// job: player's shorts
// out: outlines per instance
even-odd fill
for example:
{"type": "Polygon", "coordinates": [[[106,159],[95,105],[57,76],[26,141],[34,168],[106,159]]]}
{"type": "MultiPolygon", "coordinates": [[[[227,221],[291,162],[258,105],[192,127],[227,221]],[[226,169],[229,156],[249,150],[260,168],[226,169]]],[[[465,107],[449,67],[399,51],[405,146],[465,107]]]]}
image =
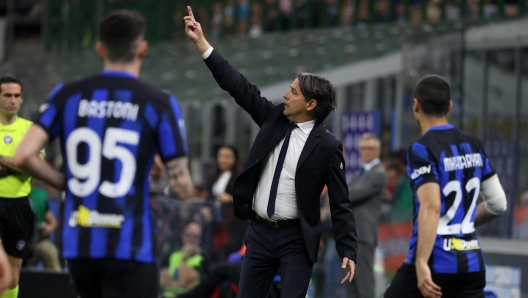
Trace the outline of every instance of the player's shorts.
{"type": "Polygon", "coordinates": [[[76,289],[81,297],[97,298],[101,297],[108,298],[157,298],[159,285],[157,264],[141,263],[141,262],[111,259],[68,259],[67,262],[76,289]]]}
{"type": "Polygon", "coordinates": [[[28,197],[14,199],[10,198],[0,198],[0,236],[2,243],[7,255],[17,258],[24,258],[31,249],[35,227],[35,216],[31,207],[28,197]]]}
{"type": "MultiPolygon", "coordinates": [[[[485,272],[468,273],[448,274],[432,273],[433,282],[441,287],[442,297],[459,298],[484,298],[484,288],[486,284],[485,273],[485,272]]],[[[414,265],[403,264],[398,270],[394,278],[385,293],[384,298],[421,298],[423,297],[418,289],[416,271],[414,265]]]]}

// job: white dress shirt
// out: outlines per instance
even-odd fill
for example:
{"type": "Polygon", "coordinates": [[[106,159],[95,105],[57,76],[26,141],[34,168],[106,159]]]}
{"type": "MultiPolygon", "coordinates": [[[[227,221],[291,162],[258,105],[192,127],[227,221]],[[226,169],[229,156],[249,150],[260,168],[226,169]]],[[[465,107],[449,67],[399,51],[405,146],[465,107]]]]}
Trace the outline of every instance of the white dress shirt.
{"type": "Polygon", "coordinates": [[[232,173],[231,171],[224,171],[218,178],[214,183],[212,187],[212,192],[215,197],[216,197],[225,192],[230,179],[231,179],[232,173]]]}
{"type": "MultiPolygon", "coordinates": [[[[269,219],[273,220],[283,220],[299,218],[295,186],[295,178],[298,161],[307,139],[315,124],[314,120],[302,123],[297,123],[298,127],[294,128],[291,134],[288,148],[278,184],[274,215],[269,219]]],[[[253,198],[253,209],[262,218],[268,219],[267,210],[269,199],[271,186],[278,159],[284,140],[283,138],[270,153],[266,157],[262,165],[261,176],[253,198]]]]}
{"type": "Polygon", "coordinates": [[[380,159],[378,158],[375,159],[370,162],[363,165],[363,167],[365,171],[366,172],[370,171],[373,167],[380,163],[380,159]]]}

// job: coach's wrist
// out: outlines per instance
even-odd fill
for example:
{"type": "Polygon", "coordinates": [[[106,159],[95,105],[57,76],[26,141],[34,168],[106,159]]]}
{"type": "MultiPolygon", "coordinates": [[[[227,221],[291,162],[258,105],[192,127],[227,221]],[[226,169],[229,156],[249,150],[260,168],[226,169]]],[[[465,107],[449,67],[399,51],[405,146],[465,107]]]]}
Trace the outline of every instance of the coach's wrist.
{"type": "Polygon", "coordinates": [[[203,55],[211,46],[205,38],[206,37],[202,37],[195,43],[201,54],[203,55]]]}

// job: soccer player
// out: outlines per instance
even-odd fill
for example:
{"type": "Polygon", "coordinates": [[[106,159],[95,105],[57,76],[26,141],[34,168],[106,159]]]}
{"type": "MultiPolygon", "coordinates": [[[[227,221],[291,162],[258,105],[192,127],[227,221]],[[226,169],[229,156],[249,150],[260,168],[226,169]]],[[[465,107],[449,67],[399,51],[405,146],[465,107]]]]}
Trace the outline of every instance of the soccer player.
{"type": "Polygon", "coordinates": [[[408,148],[408,174],[411,178],[414,197],[414,228],[410,243],[410,250],[404,264],[400,267],[385,294],[385,298],[407,297],[458,297],[462,298],[484,297],[485,275],[485,261],[478,239],[475,233],[475,228],[492,220],[504,212],[507,204],[506,197],[497,175],[492,168],[479,140],[466,134],[449,124],[446,117],[452,107],[450,99],[450,85],[444,78],[430,74],[419,81],[414,92],[414,115],[421,128],[423,136],[408,148]],[[483,203],[477,204],[479,195],[483,197],[483,203]]]}
{"type": "Polygon", "coordinates": [[[191,195],[193,187],[188,168],[187,147],[181,110],[175,97],[160,91],[138,80],[141,65],[147,50],[147,43],[143,39],[146,26],[144,18],[138,12],[123,10],[114,12],[102,20],[99,29],[100,40],[96,46],[97,51],[104,61],[104,72],[73,83],[59,85],[51,93],[45,109],[31,128],[14,157],[15,163],[53,186],[66,189],[63,231],[63,256],[67,261],[75,285],[81,297],[158,297],[158,271],[155,254],[156,250],[149,205],[149,174],[155,153],[159,152],[167,168],[171,193],[179,199],[185,199],[191,195]],[[35,158],[39,148],[59,136],[66,166],[64,175],[53,169],[43,161],[35,158]]]}
{"type": "MultiPolygon", "coordinates": [[[[12,277],[7,289],[0,297],[5,298],[18,297],[18,284],[21,266],[33,234],[35,217],[28,198],[31,188],[31,177],[27,175],[12,163],[12,157],[30,127],[32,122],[17,116],[23,100],[21,82],[15,78],[10,76],[0,77],[0,235],[4,249],[7,254],[10,265],[12,277]]],[[[35,154],[40,156],[39,152],[42,147],[35,154]]]]}

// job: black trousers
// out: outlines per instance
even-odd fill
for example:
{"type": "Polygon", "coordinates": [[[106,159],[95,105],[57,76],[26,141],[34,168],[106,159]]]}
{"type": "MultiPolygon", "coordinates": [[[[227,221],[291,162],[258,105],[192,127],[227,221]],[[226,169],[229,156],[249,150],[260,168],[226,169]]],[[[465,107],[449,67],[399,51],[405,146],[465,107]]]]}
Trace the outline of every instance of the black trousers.
{"type": "Polygon", "coordinates": [[[274,278],[277,273],[281,275],[281,297],[296,298],[304,298],[306,295],[313,268],[313,264],[309,257],[304,240],[300,224],[292,226],[276,228],[265,224],[253,221],[249,226],[245,241],[246,245],[246,251],[243,260],[239,289],[239,298],[265,298],[268,292],[274,278]]]}
{"type": "Polygon", "coordinates": [[[159,277],[157,264],[152,264],[112,259],[69,259],[68,264],[74,284],[81,298],[158,298],[158,289],[159,277]]]}
{"type": "MultiPolygon", "coordinates": [[[[442,274],[438,273],[432,273],[432,279],[437,285],[441,287],[442,297],[457,298],[484,298],[484,292],[483,290],[486,284],[485,276],[485,272],[478,272],[476,273],[442,274]]],[[[414,266],[403,264],[398,270],[393,280],[384,295],[385,298],[397,298],[401,297],[410,298],[421,298],[423,297],[418,289],[416,271],[414,266]]]]}

